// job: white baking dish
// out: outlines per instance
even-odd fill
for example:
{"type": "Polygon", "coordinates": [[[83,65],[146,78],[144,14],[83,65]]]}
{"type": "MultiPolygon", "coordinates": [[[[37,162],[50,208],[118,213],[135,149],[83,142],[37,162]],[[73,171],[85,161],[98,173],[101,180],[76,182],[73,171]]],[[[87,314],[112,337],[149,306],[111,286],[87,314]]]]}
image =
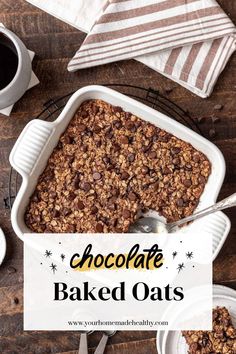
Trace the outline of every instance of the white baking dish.
{"type": "MultiPolygon", "coordinates": [[[[24,213],[29,201],[29,199],[35,188],[38,178],[45,168],[47,161],[58,141],[61,135],[64,131],[78,108],[83,101],[90,99],[101,99],[117,106],[121,106],[126,111],[131,112],[144,120],[148,121],[184,140],[191,143],[194,147],[205,154],[211,162],[212,166],[212,172],[206,185],[204,192],[201,197],[198,210],[214,203],[218,196],[225,174],[225,162],[222,154],[218,148],[206,139],[174,120],[151,108],[139,102],[108,88],[100,86],[87,86],[77,91],[69,100],[59,117],[53,122],[47,122],[39,120],[32,120],[24,129],[15,144],[10,155],[10,162],[12,166],[22,177],[23,181],[13,206],[11,216],[12,225],[15,232],[23,241],[23,234],[31,231],[25,226],[24,217],[24,213]]],[[[230,227],[230,220],[221,212],[208,216],[201,220],[195,221],[190,227],[197,232],[206,231],[213,233],[213,255],[215,259],[222,246],[228,234],[230,227]]]]}

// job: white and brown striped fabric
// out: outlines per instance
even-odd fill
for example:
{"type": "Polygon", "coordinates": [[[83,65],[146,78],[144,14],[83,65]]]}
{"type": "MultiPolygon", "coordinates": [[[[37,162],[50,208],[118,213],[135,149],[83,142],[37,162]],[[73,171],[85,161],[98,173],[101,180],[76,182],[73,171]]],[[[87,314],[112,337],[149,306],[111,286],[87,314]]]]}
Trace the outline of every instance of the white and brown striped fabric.
{"type": "Polygon", "coordinates": [[[236,48],[236,30],[234,25],[215,0],[108,0],[104,7],[102,14],[93,26],[82,45],[68,65],[68,70],[73,71],[125,59],[135,58],[179,83],[202,97],[209,96],[219,75],[224,68],[229,58],[236,48]]]}

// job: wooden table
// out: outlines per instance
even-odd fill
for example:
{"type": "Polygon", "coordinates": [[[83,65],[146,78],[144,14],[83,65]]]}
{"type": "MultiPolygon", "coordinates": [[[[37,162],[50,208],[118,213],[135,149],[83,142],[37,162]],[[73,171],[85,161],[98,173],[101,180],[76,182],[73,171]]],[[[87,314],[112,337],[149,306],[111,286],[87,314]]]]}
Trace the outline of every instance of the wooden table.
{"type": "MultiPolygon", "coordinates": [[[[0,0],[0,21],[20,36],[28,47],[37,53],[33,63],[34,70],[40,80],[40,85],[32,89],[15,105],[14,110],[10,118],[0,115],[0,214],[1,226],[6,234],[8,247],[6,259],[0,270],[0,354],[61,353],[72,354],[79,346],[79,333],[69,332],[23,332],[23,272],[22,268],[23,260],[23,250],[22,243],[15,235],[11,226],[9,210],[5,208],[4,199],[7,195],[7,188],[9,172],[8,155],[15,141],[25,124],[41,111],[45,102],[52,97],[59,97],[78,88],[82,85],[105,83],[127,83],[156,89],[187,110],[193,118],[202,120],[201,127],[206,135],[212,127],[212,117],[220,118],[219,122],[214,123],[216,134],[213,140],[223,153],[225,157],[227,166],[227,173],[224,185],[220,194],[220,198],[225,197],[236,190],[236,55],[232,57],[228,66],[220,78],[212,96],[208,99],[202,99],[192,94],[183,88],[138,62],[130,60],[88,70],[83,70],[74,74],[67,72],[66,67],[68,62],[86,35],[32,6],[23,0],[0,0]],[[223,106],[219,111],[214,108],[217,103],[223,106]]],[[[228,238],[214,265],[214,282],[230,286],[236,289],[236,224],[235,209],[226,211],[232,222],[232,227],[228,238]]],[[[107,349],[106,354],[128,354],[132,353],[147,354],[156,354],[155,341],[155,331],[139,332],[121,332],[112,338],[107,349]]],[[[232,0],[219,0],[219,2],[236,24],[236,2],[232,0]]],[[[92,334],[89,339],[90,353],[92,353],[99,340],[99,334],[92,334]]]]}

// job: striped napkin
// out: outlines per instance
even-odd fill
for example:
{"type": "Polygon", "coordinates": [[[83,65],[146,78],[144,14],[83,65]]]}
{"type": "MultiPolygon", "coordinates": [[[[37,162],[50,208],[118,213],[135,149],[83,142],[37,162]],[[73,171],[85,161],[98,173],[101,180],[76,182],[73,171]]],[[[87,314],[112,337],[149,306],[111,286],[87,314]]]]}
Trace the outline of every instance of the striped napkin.
{"type": "Polygon", "coordinates": [[[72,71],[126,59],[136,58],[194,92],[203,97],[209,96],[212,91],[218,77],[224,68],[229,58],[236,48],[236,29],[234,25],[215,0],[108,0],[105,5],[102,13],[94,24],[82,45],[68,65],[68,70],[72,71]]]}

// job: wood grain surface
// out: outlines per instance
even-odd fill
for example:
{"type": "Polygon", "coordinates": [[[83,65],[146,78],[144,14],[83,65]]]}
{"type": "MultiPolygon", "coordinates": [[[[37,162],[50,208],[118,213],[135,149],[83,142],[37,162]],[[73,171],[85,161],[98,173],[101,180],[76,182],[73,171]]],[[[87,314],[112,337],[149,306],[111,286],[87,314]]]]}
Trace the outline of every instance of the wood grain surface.
{"type": "MultiPolygon", "coordinates": [[[[74,354],[78,348],[80,335],[75,332],[35,332],[23,331],[23,251],[22,242],[17,238],[12,229],[10,219],[10,211],[5,206],[4,199],[8,194],[9,163],[8,158],[11,149],[17,137],[25,125],[43,109],[43,104],[51,98],[59,97],[87,84],[113,83],[122,84],[127,83],[155,89],[181,106],[196,120],[201,120],[201,128],[207,137],[214,128],[215,136],[211,138],[224,154],[227,166],[227,175],[219,198],[225,197],[236,190],[236,55],[232,57],[227,67],[221,76],[211,97],[207,99],[202,99],[145,66],[133,60],[121,62],[72,73],[66,72],[67,63],[83,40],[85,35],[74,28],[58,20],[34,7],[22,0],[0,0],[0,22],[13,31],[24,41],[28,48],[36,52],[36,56],[33,62],[33,69],[40,80],[40,84],[26,93],[22,99],[15,105],[12,115],[8,118],[0,114],[0,224],[6,234],[8,247],[6,259],[0,269],[0,354],[40,354],[53,353],[74,354]],[[218,104],[222,105],[222,110],[215,110],[218,104]],[[215,118],[220,118],[214,123],[215,118]]],[[[236,289],[236,225],[235,208],[226,212],[233,224],[228,238],[222,250],[214,263],[214,282],[230,286],[236,289]]],[[[106,354],[152,354],[156,353],[155,339],[156,333],[152,331],[118,332],[109,342],[106,354]]],[[[218,0],[230,18],[236,23],[236,0],[218,0]]],[[[89,353],[93,353],[101,334],[95,333],[89,336],[89,353]]]]}

